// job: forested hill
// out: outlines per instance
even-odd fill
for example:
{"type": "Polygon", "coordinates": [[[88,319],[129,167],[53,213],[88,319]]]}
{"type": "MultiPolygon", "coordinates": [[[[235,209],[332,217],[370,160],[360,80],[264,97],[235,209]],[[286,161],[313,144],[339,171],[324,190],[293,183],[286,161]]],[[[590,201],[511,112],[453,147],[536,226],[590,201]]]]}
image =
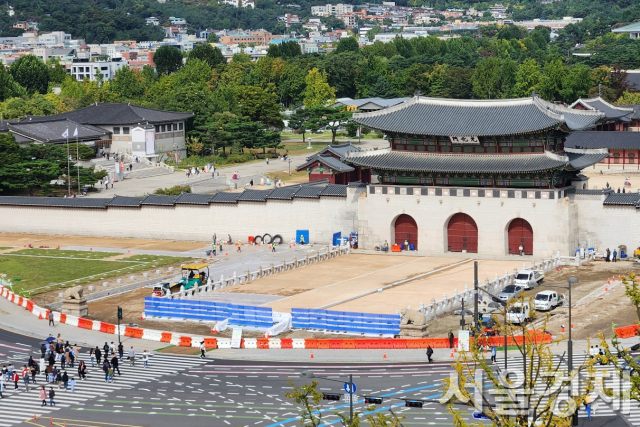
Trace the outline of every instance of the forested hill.
{"type": "MultiPolygon", "coordinates": [[[[276,32],[284,31],[283,25],[277,23],[277,17],[286,13],[296,14],[303,18],[309,16],[311,6],[331,2],[362,4],[361,0],[255,0],[256,8],[239,9],[228,5],[219,5],[216,0],[207,1],[169,0],[163,5],[154,0],[12,0],[8,3],[17,12],[13,18],[4,13],[4,4],[0,10],[0,36],[20,35],[21,30],[10,28],[18,20],[33,20],[39,22],[41,31],[63,31],[84,39],[89,43],[107,43],[117,39],[158,40],[163,37],[163,31],[159,27],[146,26],[144,19],[153,15],[164,21],[171,16],[186,18],[191,31],[200,28],[227,29],[264,29],[276,32]],[[291,4],[301,6],[292,8],[291,4]]],[[[548,4],[541,4],[539,0],[513,0],[505,3],[515,20],[544,19],[561,19],[564,15],[584,18],[585,22],[570,29],[571,41],[583,42],[609,31],[611,27],[640,20],[640,0],[563,0],[548,4]]],[[[479,10],[485,10],[496,2],[453,1],[447,0],[396,0],[396,4],[417,7],[425,6],[437,9],[474,7],[479,10]]]]}

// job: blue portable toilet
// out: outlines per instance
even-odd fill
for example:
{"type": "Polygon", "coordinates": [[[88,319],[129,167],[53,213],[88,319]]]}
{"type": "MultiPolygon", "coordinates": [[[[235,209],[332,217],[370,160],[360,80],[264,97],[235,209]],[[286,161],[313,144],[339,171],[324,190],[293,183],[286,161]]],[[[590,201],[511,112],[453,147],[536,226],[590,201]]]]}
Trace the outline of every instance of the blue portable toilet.
{"type": "Polygon", "coordinates": [[[309,230],[296,230],[296,243],[308,244],[309,242],[309,230]]]}
{"type": "Polygon", "coordinates": [[[342,239],[341,232],[336,232],[338,233],[334,233],[333,236],[332,242],[333,246],[340,246],[342,242],[342,239]]]}

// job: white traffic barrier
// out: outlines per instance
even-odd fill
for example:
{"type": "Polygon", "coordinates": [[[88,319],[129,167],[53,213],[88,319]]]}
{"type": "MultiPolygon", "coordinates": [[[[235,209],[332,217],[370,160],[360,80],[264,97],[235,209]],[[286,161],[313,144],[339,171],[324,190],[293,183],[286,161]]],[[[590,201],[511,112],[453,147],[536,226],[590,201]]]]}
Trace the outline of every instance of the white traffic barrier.
{"type": "Polygon", "coordinates": [[[219,348],[231,349],[231,339],[229,338],[217,338],[218,349],[219,348]]]}
{"type": "MultiPolygon", "coordinates": [[[[255,338],[245,338],[244,341],[244,347],[248,349],[257,349],[257,339],[255,338]]],[[[220,341],[218,339],[218,346],[220,345],[220,341]]]]}
{"type": "Polygon", "coordinates": [[[170,344],[175,346],[179,346],[179,345],[181,341],[181,337],[179,335],[177,336],[172,336],[172,338],[170,342],[170,344]]]}
{"type": "Polygon", "coordinates": [[[202,342],[204,341],[204,337],[200,336],[192,336],[191,339],[191,347],[199,348],[202,342]]]}
{"type": "Polygon", "coordinates": [[[57,312],[53,312],[54,316],[54,322],[60,322],[61,314],[62,313],[57,312]]]}
{"type": "Polygon", "coordinates": [[[78,325],[78,317],[69,315],[66,315],[66,319],[65,323],[71,326],[77,327],[78,325]]]}
{"type": "Polygon", "coordinates": [[[160,342],[162,335],[160,331],[145,329],[143,329],[143,332],[142,339],[153,341],[160,342]]]}
{"type": "Polygon", "coordinates": [[[92,330],[96,331],[100,331],[102,323],[102,322],[94,320],[93,323],[92,330]]]}
{"type": "Polygon", "coordinates": [[[305,349],[305,339],[298,339],[294,338],[293,340],[292,338],[292,347],[295,349],[305,349]]]}
{"type": "Polygon", "coordinates": [[[280,349],[281,347],[281,340],[277,338],[269,338],[269,349],[280,349]]]}

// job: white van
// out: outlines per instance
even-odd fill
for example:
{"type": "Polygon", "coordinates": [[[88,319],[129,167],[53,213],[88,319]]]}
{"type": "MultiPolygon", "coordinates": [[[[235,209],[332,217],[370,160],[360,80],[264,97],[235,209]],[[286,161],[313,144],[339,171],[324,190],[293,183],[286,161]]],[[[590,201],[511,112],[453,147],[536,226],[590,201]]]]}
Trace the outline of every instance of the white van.
{"type": "Polygon", "coordinates": [[[521,324],[527,322],[531,320],[530,313],[530,308],[529,303],[525,302],[517,302],[508,308],[507,315],[507,322],[514,324],[521,324]]]}
{"type": "Polygon", "coordinates": [[[544,277],[544,273],[540,271],[534,270],[521,270],[516,274],[514,284],[523,287],[527,290],[529,290],[543,282],[544,277]]]}
{"type": "Polygon", "coordinates": [[[559,305],[559,300],[557,292],[548,290],[540,292],[535,296],[534,301],[534,306],[535,310],[540,311],[549,311],[555,308],[559,305]]]}

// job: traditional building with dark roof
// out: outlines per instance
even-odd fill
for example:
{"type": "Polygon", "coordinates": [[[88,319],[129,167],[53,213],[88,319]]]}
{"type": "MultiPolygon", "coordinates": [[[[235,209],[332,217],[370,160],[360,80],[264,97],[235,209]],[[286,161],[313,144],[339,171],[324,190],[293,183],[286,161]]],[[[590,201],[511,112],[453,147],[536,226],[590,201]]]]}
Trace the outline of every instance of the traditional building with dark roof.
{"type": "Polygon", "coordinates": [[[310,182],[327,179],[330,183],[337,184],[345,184],[358,181],[370,182],[370,174],[369,170],[363,170],[359,167],[354,167],[342,161],[349,153],[360,152],[361,149],[349,143],[336,145],[329,145],[317,153],[307,158],[305,162],[296,168],[297,171],[307,170],[310,182]]]}

